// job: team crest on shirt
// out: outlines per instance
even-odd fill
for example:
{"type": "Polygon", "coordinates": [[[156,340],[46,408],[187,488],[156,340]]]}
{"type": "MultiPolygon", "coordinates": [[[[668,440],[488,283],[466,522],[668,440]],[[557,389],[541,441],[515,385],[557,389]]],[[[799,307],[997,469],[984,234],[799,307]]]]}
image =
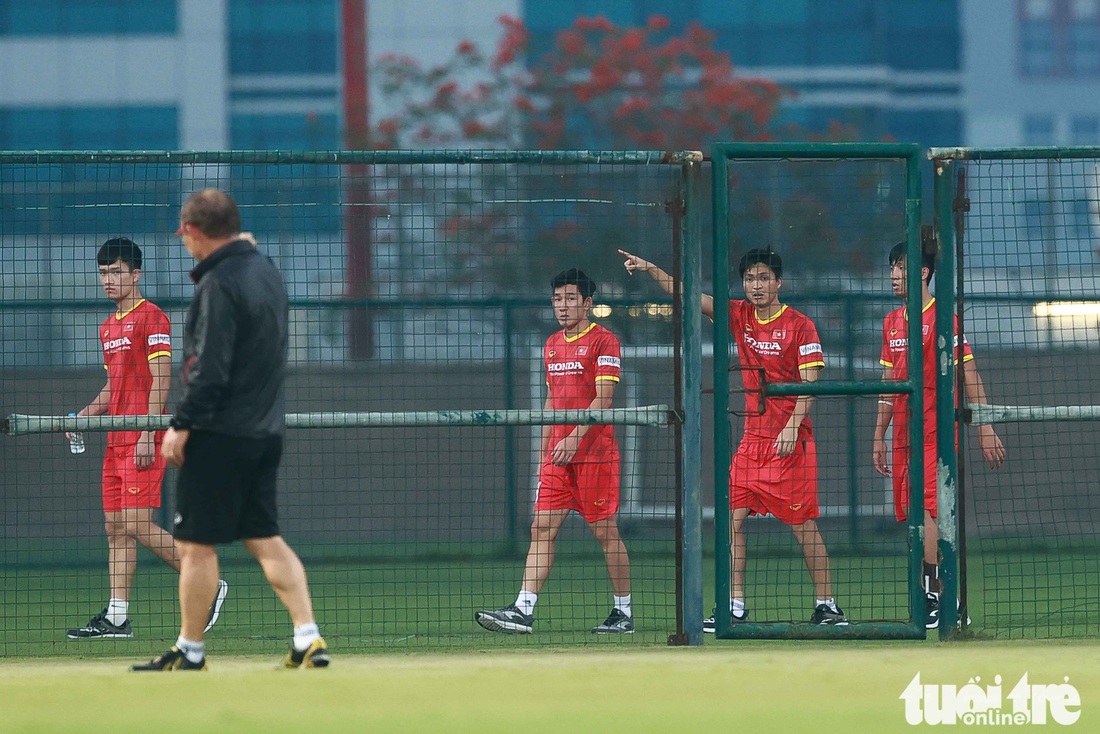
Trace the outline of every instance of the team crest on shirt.
{"type": "Polygon", "coordinates": [[[931,330],[931,325],[929,324],[923,324],[922,327],[922,332],[923,336],[927,336],[930,334],[931,330]]]}
{"type": "Polygon", "coordinates": [[[588,346],[578,346],[575,352],[577,356],[585,356],[588,352],[588,346]]]}
{"type": "Polygon", "coordinates": [[[777,330],[773,330],[772,335],[773,340],[782,340],[786,338],[786,329],[779,329],[777,330]]]}
{"type": "Polygon", "coordinates": [[[133,323],[128,323],[123,326],[123,330],[126,331],[133,331],[134,327],[133,323]]]}
{"type": "Polygon", "coordinates": [[[550,350],[548,353],[548,357],[551,358],[552,358],[556,355],[556,351],[554,350],[550,350]]]}

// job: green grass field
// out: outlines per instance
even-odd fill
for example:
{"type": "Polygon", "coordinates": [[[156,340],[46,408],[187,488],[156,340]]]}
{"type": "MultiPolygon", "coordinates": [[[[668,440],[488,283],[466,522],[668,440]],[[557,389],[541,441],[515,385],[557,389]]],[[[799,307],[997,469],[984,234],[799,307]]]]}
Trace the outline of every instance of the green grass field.
{"type": "MultiPolygon", "coordinates": [[[[356,656],[336,655],[329,670],[277,671],[278,656],[211,656],[209,673],[163,675],[126,673],[130,659],[0,661],[0,708],[3,732],[142,732],[158,729],[244,733],[306,731],[351,732],[669,732],[692,731],[784,732],[910,732],[899,696],[918,671],[924,683],[963,685],[975,675],[989,681],[998,674],[1011,686],[1026,672],[1031,683],[1062,683],[1065,676],[1081,695],[1081,717],[1072,730],[1095,731],[1100,724],[1100,645],[1095,642],[973,642],[958,644],[912,643],[710,642],[701,648],[651,648],[619,651],[556,649],[356,656]]],[[[968,725],[967,731],[995,730],[968,725]]]]}
{"type": "MultiPolygon", "coordinates": [[[[132,599],[136,639],[120,641],[66,641],[64,629],[81,624],[102,605],[106,578],[97,553],[66,567],[27,564],[0,570],[0,732],[145,732],[156,726],[232,732],[324,731],[445,732],[523,731],[665,732],[707,727],[748,732],[909,732],[900,695],[918,671],[924,683],[963,686],[971,678],[1001,676],[1010,687],[1026,672],[1032,683],[1059,684],[1068,676],[1083,698],[1079,731],[1100,731],[1100,642],[1088,590],[1097,561],[1094,554],[1005,553],[972,559],[971,608],[978,637],[1077,637],[1072,640],[1015,639],[895,642],[831,641],[707,641],[699,648],[668,648],[665,641],[675,627],[674,566],[668,553],[641,547],[634,556],[637,633],[629,638],[592,636],[587,629],[607,613],[608,587],[602,560],[589,546],[566,546],[537,609],[536,635],[492,636],[473,624],[475,609],[509,603],[514,596],[522,559],[508,556],[385,557],[368,561],[322,557],[307,562],[320,623],[335,657],[333,668],[321,671],[278,671],[290,632],[287,618],[255,566],[230,549],[222,570],[232,586],[222,620],[208,638],[209,674],[164,676],[129,674],[126,666],[147,659],[170,645],[179,629],[174,574],[155,563],[142,563],[132,599]]],[[[839,600],[854,621],[905,617],[904,560],[900,557],[837,555],[832,563],[839,600]]],[[[801,559],[780,553],[759,553],[749,567],[754,619],[801,620],[808,614],[809,589],[801,559]]],[[[713,568],[706,566],[705,588],[712,587],[713,568]]]]}
{"type": "MultiPolygon", "coordinates": [[[[499,607],[513,600],[522,568],[522,559],[482,557],[309,561],[308,566],[318,619],[328,640],[345,653],[448,651],[576,646],[615,649],[662,645],[675,630],[675,569],[669,554],[639,552],[633,557],[635,613],[638,632],[626,641],[593,636],[587,631],[610,611],[610,593],[601,556],[566,548],[539,600],[535,634],[517,639],[489,635],[472,622],[476,609],[499,607]]],[[[161,564],[144,563],[137,574],[131,599],[134,640],[67,641],[63,631],[81,625],[105,603],[106,572],[100,565],[0,569],[0,657],[51,657],[144,656],[173,641],[178,630],[176,576],[161,564]]],[[[1087,598],[1093,583],[1073,583],[1093,576],[1098,562],[1094,555],[1004,554],[972,561],[970,611],[977,636],[1001,638],[1096,637],[1095,599],[1087,598]],[[1032,570],[1013,579],[1013,568],[1032,570]],[[999,583],[986,589],[988,579],[999,583]]],[[[269,655],[283,648],[289,635],[288,619],[254,564],[243,559],[239,550],[227,553],[222,573],[232,586],[222,619],[207,641],[215,654],[269,655]]],[[[837,599],[854,622],[907,619],[904,558],[898,557],[836,555],[832,562],[837,599]]],[[[804,621],[811,611],[812,593],[801,558],[762,554],[750,560],[749,575],[751,608],[754,621],[804,621]]],[[[713,570],[708,563],[703,588],[713,587],[713,570]]]]}

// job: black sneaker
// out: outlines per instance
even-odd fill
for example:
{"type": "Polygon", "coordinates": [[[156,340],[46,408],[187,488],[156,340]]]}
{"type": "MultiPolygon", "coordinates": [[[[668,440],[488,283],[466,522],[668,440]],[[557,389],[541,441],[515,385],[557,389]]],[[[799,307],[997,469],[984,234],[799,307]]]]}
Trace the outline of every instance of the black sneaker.
{"type": "Polygon", "coordinates": [[[925,598],[926,602],[925,609],[925,629],[938,629],[940,620],[940,601],[939,594],[932,592],[927,592],[925,598]]]}
{"type": "Polygon", "coordinates": [[[591,632],[595,634],[614,634],[619,633],[634,634],[634,627],[632,616],[627,615],[618,608],[614,608],[611,612],[606,620],[601,624],[592,628],[591,632]]]}
{"type": "Polygon", "coordinates": [[[828,604],[821,604],[816,606],[810,621],[812,624],[830,626],[848,626],[848,620],[839,606],[830,607],[828,604]]]}
{"type": "Polygon", "coordinates": [[[219,619],[220,613],[228,592],[228,584],[223,580],[219,579],[218,584],[218,589],[213,603],[210,609],[208,620],[204,629],[204,633],[209,631],[219,619]]]}
{"type": "MultiPolygon", "coordinates": [[[[702,625],[704,633],[713,634],[716,632],[716,610],[712,610],[711,616],[704,619],[702,625]]],[[[740,615],[730,611],[730,626],[749,621],[749,614],[746,608],[740,615]]]]}
{"type": "Polygon", "coordinates": [[[172,646],[169,650],[145,664],[132,665],[129,670],[133,672],[186,670],[203,671],[208,669],[206,664],[205,657],[198,663],[192,663],[178,647],[172,646]]]}
{"type": "Polygon", "coordinates": [[[283,668],[323,668],[329,666],[330,658],[325,640],[318,637],[305,651],[296,651],[292,646],[283,662],[283,668]]]}
{"type": "Polygon", "coordinates": [[[67,635],[69,639],[121,638],[133,638],[130,620],[126,620],[120,625],[115,625],[107,620],[107,609],[104,609],[101,613],[95,616],[82,628],[68,630],[67,635]]]}
{"type": "Polygon", "coordinates": [[[485,610],[475,613],[475,619],[480,626],[489,631],[513,634],[531,634],[533,629],[533,615],[523,614],[514,604],[502,609],[491,611],[485,610]]]}

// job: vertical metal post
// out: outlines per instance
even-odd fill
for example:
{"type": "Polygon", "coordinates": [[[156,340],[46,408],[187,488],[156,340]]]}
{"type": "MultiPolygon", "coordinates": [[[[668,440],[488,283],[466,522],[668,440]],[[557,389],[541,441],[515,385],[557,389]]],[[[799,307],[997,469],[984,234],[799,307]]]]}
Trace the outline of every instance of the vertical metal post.
{"type": "Polygon", "coordinates": [[[702,206],[699,189],[702,163],[692,162],[682,166],[684,212],[682,244],[678,259],[678,297],[673,300],[678,313],[679,332],[677,361],[680,378],[677,382],[678,444],[678,472],[680,483],[678,546],[678,569],[680,576],[677,644],[701,645],[703,640],[702,493],[701,489],[702,403],[701,399],[702,379],[701,306],[702,206]]]}
{"type": "Polygon", "coordinates": [[[919,162],[915,154],[907,158],[906,238],[907,286],[906,311],[908,317],[908,357],[909,367],[906,381],[911,389],[908,397],[910,449],[909,471],[910,475],[909,519],[908,526],[910,553],[909,573],[910,609],[914,624],[924,629],[925,599],[922,582],[924,550],[924,483],[923,370],[924,360],[923,337],[923,290],[920,224],[921,184],[919,162]]]}
{"type": "Polygon", "coordinates": [[[728,209],[729,205],[728,155],[721,145],[712,147],[712,195],[713,229],[712,242],[714,318],[712,328],[713,337],[714,435],[714,462],[713,469],[715,504],[715,580],[716,632],[721,635],[729,632],[729,606],[731,561],[730,554],[729,487],[728,475],[731,458],[728,404],[729,396],[729,235],[728,209]]]}
{"type": "Polygon", "coordinates": [[[937,498],[938,549],[940,560],[941,600],[939,634],[941,641],[955,637],[957,619],[957,520],[955,383],[955,356],[962,351],[955,348],[954,297],[954,252],[952,246],[954,235],[952,182],[954,162],[936,159],[933,163],[934,187],[934,228],[939,246],[936,255],[936,307],[935,322],[936,376],[937,498]]]}

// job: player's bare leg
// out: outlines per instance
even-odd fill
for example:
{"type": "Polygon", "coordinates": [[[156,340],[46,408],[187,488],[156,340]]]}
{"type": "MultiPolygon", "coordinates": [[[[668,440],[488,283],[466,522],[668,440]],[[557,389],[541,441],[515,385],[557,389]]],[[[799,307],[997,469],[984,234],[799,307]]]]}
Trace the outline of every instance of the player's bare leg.
{"type": "Polygon", "coordinates": [[[153,508],[127,508],[118,513],[124,526],[124,533],[147,548],[155,555],[176,571],[180,571],[180,563],[179,556],[174,540],[171,535],[153,521],[153,508]]]}
{"type": "Polygon", "coordinates": [[[747,550],[746,541],[743,529],[743,524],[749,513],[748,508],[740,508],[730,511],[730,587],[731,599],[745,602],[745,590],[744,586],[747,550]]]}
{"type": "Polygon", "coordinates": [[[810,519],[800,525],[790,526],[803,551],[805,562],[815,590],[816,601],[814,611],[810,621],[815,624],[825,625],[848,626],[848,621],[842,610],[836,605],[831,586],[831,578],[830,563],[826,547],[815,520],[810,519]]]}
{"type": "Polygon", "coordinates": [[[245,539],[243,543],[248,551],[257,559],[268,581],[290,613],[294,629],[291,647],[283,662],[285,668],[315,668],[328,667],[330,660],[326,642],[321,636],[314,615],[306,571],[299,557],[280,535],[266,538],[245,539]]]}
{"type": "Polygon", "coordinates": [[[631,592],[630,565],[629,557],[618,528],[616,516],[611,517],[588,524],[603,550],[613,591],[612,609],[606,620],[592,629],[592,633],[601,634],[625,633],[631,635],[634,631],[631,592]]]}
{"type": "Polygon", "coordinates": [[[194,642],[201,642],[211,606],[218,590],[219,564],[215,546],[188,541],[178,540],[178,545],[181,563],[179,585],[181,616],[181,637],[194,642]]]}
{"type": "Polygon", "coordinates": [[[808,520],[800,525],[790,527],[802,549],[806,565],[813,584],[817,599],[832,599],[830,564],[826,548],[819,530],[814,520],[808,520]]]}
{"type": "Polygon", "coordinates": [[[248,539],[243,541],[245,547],[259,562],[269,583],[288,610],[295,627],[315,622],[306,573],[300,559],[280,535],[268,538],[248,539]]]}
{"type": "Polygon", "coordinates": [[[556,538],[564,521],[568,515],[569,510],[550,510],[535,512],[531,528],[531,542],[526,559],[521,589],[523,591],[538,594],[547,580],[554,564],[556,549],[556,538]]]}
{"type": "Polygon", "coordinates": [[[614,516],[590,524],[590,528],[603,549],[611,583],[614,594],[618,596],[628,596],[631,592],[630,569],[630,563],[627,551],[618,529],[616,518],[614,516]]]}
{"type": "Polygon", "coordinates": [[[105,529],[107,537],[110,595],[112,599],[127,601],[137,565],[137,547],[135,539],[128,533],[124,512],[105,512],[105,529]]]}

